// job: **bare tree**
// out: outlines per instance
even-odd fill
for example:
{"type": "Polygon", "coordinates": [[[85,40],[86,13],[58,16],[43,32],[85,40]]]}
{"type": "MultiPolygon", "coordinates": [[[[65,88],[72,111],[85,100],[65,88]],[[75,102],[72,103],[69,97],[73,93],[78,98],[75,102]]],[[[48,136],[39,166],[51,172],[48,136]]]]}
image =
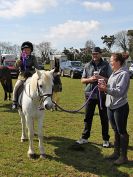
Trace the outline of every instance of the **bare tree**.
{"type": "Polygon", "coordinates": [[[133,59],[133,30],[128,30],[128,33],[127,34],[129,38],[129,53],[132,59],[133,59]]]}
{"type": "Polygon", "coordinates": [[[127,36],[127,31],[123,31],[125,30],[121,31],[116,34],[115,35],[115,39],[116,37],[115,42],[116,43],[114,43],[117,47],[121,49],[125,52],[128,51],[129,47],[128,45],[129,39],[128,34],[127,36]]]}
{"type": "Polygon", "coordinates": [[[41,42],[40,44],[36,45],[36,48],[39,55],[42,59],[43,62],[49,63],[50,61],[50,54],[52,50],[51,47],[51,43],[49,42],[41,42]]]}
{"type": "Polygon", "coordinates": [[[85,44],[85,48],[90,48],[91,49],[95,47],[95,43],[91,40],[87,40],[85,44]]]}
{"type": "Polygon", "coordinates": [[[20,46],[16,44],[13,44],[13,45],[9,42],[0,42],[0,53],[3,54],[1,53],[10,54],[14,54],[16,56],[20,55],[20,46]]]}
{"type": "Polygon", "coordinates": [[[1,53],[11,53],[11,46],[9,42],[0,42],[0,49],[1,53]]]}
{"type": "Polygon", "coordinates": [[[21,47],[19,45],[15,44],[12,46],[11,47],[12,53],[17,56],[19,56],[21,52],[21,47]]]}
{"type": "Polygon", "coordinates": [[[73,60],[71,61],[75,60],[78,60],[79,58],[79,50],[77,49],[75,49],[72,47],[68,49],[66,48],[64,48],[63,53],[67,56],[68,60],[73,60]]]}

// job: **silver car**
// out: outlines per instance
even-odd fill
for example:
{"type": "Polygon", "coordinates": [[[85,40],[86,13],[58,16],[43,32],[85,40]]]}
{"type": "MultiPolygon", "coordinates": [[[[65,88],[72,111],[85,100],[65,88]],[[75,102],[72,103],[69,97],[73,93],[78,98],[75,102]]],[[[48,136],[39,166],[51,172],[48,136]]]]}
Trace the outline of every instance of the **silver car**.
{"type": "Polygon", "coordinates": [[[65,62],[62,62],[62,65],[60,67],[61,76],[68,76],[72,78],[81,78],[83,71],[83,66],[81,62],[82,61],[69,61],[69,60],[65,62]]]}

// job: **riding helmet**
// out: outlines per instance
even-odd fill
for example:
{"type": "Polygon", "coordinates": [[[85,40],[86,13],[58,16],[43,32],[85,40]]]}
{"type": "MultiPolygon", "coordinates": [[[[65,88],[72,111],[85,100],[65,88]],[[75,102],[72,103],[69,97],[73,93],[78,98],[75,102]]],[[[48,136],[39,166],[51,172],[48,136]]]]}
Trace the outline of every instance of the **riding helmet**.
{"type": "Polygon", "coordinates": [[[27,41],[26,41],[24,42],[23,42],[21,46],[21,50],[23,50],[25,48],[30,48],[32,53],[33,49],[33,44],[31,42],[27,41]]]}

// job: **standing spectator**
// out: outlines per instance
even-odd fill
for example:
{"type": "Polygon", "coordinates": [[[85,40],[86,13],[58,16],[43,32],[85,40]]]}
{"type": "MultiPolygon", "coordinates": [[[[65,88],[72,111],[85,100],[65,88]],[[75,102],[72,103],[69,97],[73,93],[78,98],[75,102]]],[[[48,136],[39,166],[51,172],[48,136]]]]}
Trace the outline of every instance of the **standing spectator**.
{"type": "Polygon", "coordinates": [[[114,164],[120,165],[127,162],[128,160],[127,156],[127,152],[129,140],[129,136],[127,132],[127,120],[129,112],[129,107],[127,99],[127,94],[129,86],[130,80],[129,72],[127,67],[125,66],[124,61],[125,63],[125,58],[119,53],[114,53],[116,54],[112,54],[110,62],[112,67],[113,72],[109,79],[107,85],[106,83],[102,84],[99,84],[99,89],[107,93],[106,102],[108,116],[113,130],[114,130],[115,137],[114,146],[114,150],[113,154],[108,157],[108,159],[115,159],[114,164]]]}
{"type": "MultiPolygon", "coordinates": [[[[62,92],[62,85],[60,77],[60,72],[54,72],[54,77],[53,81],[54,85],[53,86],[53,102],[54,100],[56,104],[59,104],[59,98],[60,100],[59,96],[59,92],[62,92]]],[[[54,106],[55,110],[57,110],[57,106],[56,105],[54,106]]]]}
{"type": "Polygon", "coordinates": [[[15,84],[13,92],[13,101],[12,108],[13,110],[17,108],[18,102],[18,93],[21,88],[22,87],[24,82],[27,78],[32,76],[33,73],[35,73],[35,68],[38,69],[39,69],[35,56],[31,55],[31,54],[33,50],[33,44],[31,42],[27,41],[23,43],[21,47],[22,54],[20,58],[16,62],[16,68],[19,68],[19,74],[17,82],[15,84]],[[25,59],[23,59],[23,52],[25,56],[25,59]]]}
{"type": "Polygon", "coordinates": [[[5,56],[1,57],[1,64],[4,65],[4,63],[5,57],[3,57],[5,56]]]}
{"type": "MultiPolygon", "coordinates": [[[[90,137],[90,133],[92,125],[93,118],[96,105],[98,105],[101,122],[102,129],[103,147],[109,147],[109,139],[110,137],[108,133],[109,131],[109,127],[107,114],[107,110],[105,105],[105,101],[106,97],[103,91],[101,94],[101,99],[100,101],[98,94],[99,96],[98,88],[97,88],[89,101],[86,106],[85,112],[84,127],[85,125],[82,135],[82,137],[76,142],[80,144],[88,143],[88,138],[90,137]],[[102,110],[100,107],[100,103],[102,100],[102,110]]],[[[111,74],[111,68],[108,62],[103,60],[101,57],[101,50],[99,47],[95,47],[92,51],[92,60],[88,63],[86,64],[82,75],[81,82],[81,83],[86,84],[85,92],[86,98],[87,99],[92,92],[92,91],[96,85],[97,87],[98,81],[98,79],[102,79],[101,78],[107,81],[109,77],[111,74]],[[96,71],[98,72],[96,75],[96,71]]]]}
{"type": "MultiPolygon", "coordinates": [[[[55,69],[53,77],[54,78],[53,81],[54,85],[53,83],[53,97],[52,95],[53,101],[57,104],[59,104],[59,98],[60,100],[59,96],[59,92],[62,92],[62,83],[60,78],[59,65],[59,61],[58,63],[57,59],[55,59],[55,68],[53,69],[55,69]]],[[[55,105],[54,104],[54,109],[57,110],[57,106],[55,105]]]]}

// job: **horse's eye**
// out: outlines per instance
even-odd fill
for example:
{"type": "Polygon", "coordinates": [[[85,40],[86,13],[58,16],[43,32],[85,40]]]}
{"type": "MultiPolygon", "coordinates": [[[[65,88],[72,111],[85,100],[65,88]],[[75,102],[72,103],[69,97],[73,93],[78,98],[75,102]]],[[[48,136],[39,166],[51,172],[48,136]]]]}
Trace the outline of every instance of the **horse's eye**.
{"type": "Polygon", "coordinates": [[[41,88],[42,88],[42,85],[38,86],[41,88]]]}

